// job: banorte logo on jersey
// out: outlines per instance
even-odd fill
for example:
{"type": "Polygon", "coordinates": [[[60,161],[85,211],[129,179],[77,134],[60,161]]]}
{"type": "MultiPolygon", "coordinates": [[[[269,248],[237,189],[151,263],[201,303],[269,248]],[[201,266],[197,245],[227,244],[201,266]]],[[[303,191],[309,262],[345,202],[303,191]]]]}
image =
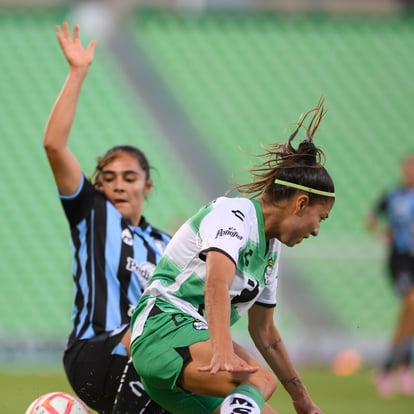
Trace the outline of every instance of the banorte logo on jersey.
{"type": "Polygon", "coordinates": [[[219,229],[216,234],[215,239],[225,236],[235,237],[239,239],[239,240],[243,240],[243,236],[238,233],[236,228],[232,227],[227,228],[229,229],[219,229]]]}

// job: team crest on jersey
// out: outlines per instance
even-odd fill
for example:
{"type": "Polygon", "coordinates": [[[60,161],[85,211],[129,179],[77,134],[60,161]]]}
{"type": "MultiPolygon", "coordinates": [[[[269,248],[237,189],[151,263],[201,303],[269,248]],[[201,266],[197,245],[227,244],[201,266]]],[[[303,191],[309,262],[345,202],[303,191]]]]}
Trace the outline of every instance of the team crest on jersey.
{"type": "Polygon", "coordinates": [[[207,330],[208,328],[207,323],[200,320],[196,319],[193,323],[193,327],[197,330],[207,330]]]}
{"type": "Polygon", "coordinates": [[[133,244],[133,236],[129,228],[125,228],[122,232],[121,235],[122,242],[129,246],[132,246],[133,244]]]}

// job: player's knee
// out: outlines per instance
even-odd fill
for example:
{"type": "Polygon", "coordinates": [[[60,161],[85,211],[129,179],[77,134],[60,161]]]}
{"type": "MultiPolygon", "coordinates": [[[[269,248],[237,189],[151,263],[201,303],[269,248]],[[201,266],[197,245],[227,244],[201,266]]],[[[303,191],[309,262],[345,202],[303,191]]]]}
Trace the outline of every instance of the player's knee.
{"type": "Polygon", "coordinates": [[[269,371],[265,371],[266,385],[267,389],[266,393],[264,393],[266,401],[267,400],[273,394],[277,387],[277,379],[274,373],[269,371]]]}
{"type": "Polygon", "coordinates": [[[255,386],[263,394],[265,401],[268,400],[273,393],[276,389],[277,385],[277,380],[275,375],[273,372],[263,369],[257,372],[252,379],[251,385],[255,386]]]}

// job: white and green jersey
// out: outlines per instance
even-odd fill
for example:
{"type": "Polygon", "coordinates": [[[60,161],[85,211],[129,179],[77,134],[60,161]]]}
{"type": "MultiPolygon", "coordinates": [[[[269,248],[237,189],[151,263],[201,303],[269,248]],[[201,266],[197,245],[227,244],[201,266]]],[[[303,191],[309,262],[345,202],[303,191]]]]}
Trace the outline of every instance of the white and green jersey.
{"type": "Polygon", "coordinates": [[[182,225],[168,245],[134,313],[132,339],[140,336],[145,322],[156,300],[159,308],[166,312],[174,312],[178,309],[204,322],[204,292],[206,276],[205,258],[207,252],[213,250],[222,252],[236,264],[235,276],[229,292],[231,301],[231,324],[233,324],[255,303],[273,307],[276,303],[277,275],[281,243],[275,238],[266,243],[264,231],[263,215],[260,202],[244,198],[236,198],[220,197],[199,210],[195,215],[182,225]]]}

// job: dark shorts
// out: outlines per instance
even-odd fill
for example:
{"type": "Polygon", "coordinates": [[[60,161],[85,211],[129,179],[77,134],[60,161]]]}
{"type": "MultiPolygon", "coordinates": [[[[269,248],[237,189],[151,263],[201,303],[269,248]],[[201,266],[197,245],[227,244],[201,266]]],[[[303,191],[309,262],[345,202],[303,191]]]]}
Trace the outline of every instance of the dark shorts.
{"type": "Polygon", "coordinates": [[[392,282],[399,295],[403,296],[408,290],[414,286],[414,256],[406,254],[402,254],[394,252],[390,255],[389,262],[389,268],[392,282]]]}
{"type": "Polygon", "coordinates": [[[76,394],[91,408],[102,414],[130,414],[134,413],[147,414],[169,414],[152,400],[145,391],[140,378],[128,356],[119,355],[119,349],[126,350],[120,342],[128,327],[115,334],[105,333],[88,340],[79,341],[69,349],[65,351],[63,361],[68,380],[76,394]]]}
{"type": "Polygon", "coordinates": [[[119,344],[127,328],[113,336],[109,333],[105,333],[88,340],[79,341],[69,349],[65,351],[63,358],[63,363],[68,380],[74,391],[88,406],[101,413],[111,413],[115,398],[123,372],[128,361],[128,356],[114,355],[113,351],[119,344]]]}

